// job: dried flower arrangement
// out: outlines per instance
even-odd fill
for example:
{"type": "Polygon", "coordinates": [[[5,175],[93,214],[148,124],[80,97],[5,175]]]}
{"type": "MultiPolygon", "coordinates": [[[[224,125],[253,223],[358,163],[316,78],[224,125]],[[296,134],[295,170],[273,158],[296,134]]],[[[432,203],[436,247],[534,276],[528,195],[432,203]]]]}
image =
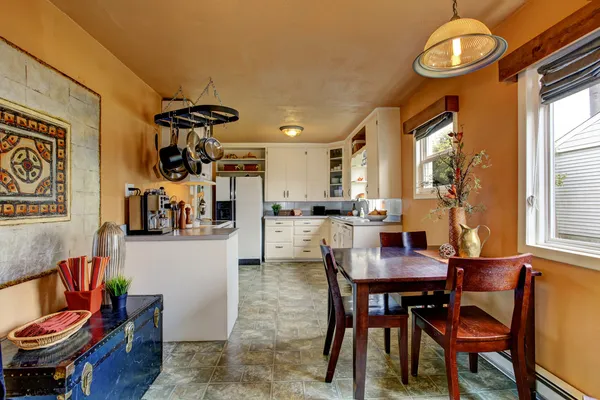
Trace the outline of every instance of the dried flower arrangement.
{"type": "Polygon", "coordinates": [[[448,134],[451,146],[447,154],[441,157],[440,162],[447,167],[448,173],[448,185],[436,185],[434,189],[437,196],[437,208],[430,210],[429,217],[434,219],[438,219],[445,214],[446,211],[454,208],[463,208],[467,214],[485,210],[484,204],[474,205],[470,204],[468,200],[469,196],[472,191],[478,192],[481,187],[481,183],[480,178],[475,175],[474,168],[487,168],[491,166],[488,154],[483,150],[476,153],[465,153],[464,149],[463,132],[452,132],[448,134]]]}

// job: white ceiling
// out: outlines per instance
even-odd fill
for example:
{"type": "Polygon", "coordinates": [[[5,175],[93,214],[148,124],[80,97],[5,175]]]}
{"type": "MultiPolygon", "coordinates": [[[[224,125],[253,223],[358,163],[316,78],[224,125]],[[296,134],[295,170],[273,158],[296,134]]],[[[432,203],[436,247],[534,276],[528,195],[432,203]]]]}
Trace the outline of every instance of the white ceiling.
{"type": "MultiPolygon", "coordinates": [[[[380,106],[397,106],[422,80],[412,70],[412,62],[422,49],[431,32],[451,17],[451,0],[117,0],[51,0],[153,88],[164,97],[171,97],[182,84],[186,96],[196,99],[212,75],[224,104],[239,110],[241,120],[225,128],[215,128],[215,135],[226,142],[278,142],[282,141],[327,142],[343,138],[374,108],[380,106]],[[295,139],[288,139],[277,130],[279,126],[292,123],[305,126],[304,134],[295,139]]],[[[460,16],[478,18],[492,28],[527,0],[459,0],[460,16]]]]}

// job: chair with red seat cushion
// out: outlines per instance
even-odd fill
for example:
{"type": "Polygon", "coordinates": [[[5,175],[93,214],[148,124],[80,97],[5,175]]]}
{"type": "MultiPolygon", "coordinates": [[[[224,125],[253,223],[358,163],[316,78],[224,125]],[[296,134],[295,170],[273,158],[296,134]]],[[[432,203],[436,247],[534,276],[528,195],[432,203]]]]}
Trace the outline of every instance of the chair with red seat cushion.
{"type": "Polygon", "coordinates": [[[530,400],[530,393],[527,382],[524,339],[529,305],[532,274],[531,253],[518,256],[502,258],[487,258],[469,259],[452,257],[449,262],[446,288],[451,291],[450,302],[447,308],[425,308],[413,309],[412,366],[412,375],[417,376],[421,336],[423,330],[444,348],[446,369],[450,399],[460,399],[456,356],[458,352],[468,352],[471,372],[477,372],[477,360],[479,352],[493,352],[510,350],[520,399],[530,400]],[[510,328],[506,326],[476,306],[461,307],[462,292],[492,292],[514,290],[514,309],[510,328]]]}

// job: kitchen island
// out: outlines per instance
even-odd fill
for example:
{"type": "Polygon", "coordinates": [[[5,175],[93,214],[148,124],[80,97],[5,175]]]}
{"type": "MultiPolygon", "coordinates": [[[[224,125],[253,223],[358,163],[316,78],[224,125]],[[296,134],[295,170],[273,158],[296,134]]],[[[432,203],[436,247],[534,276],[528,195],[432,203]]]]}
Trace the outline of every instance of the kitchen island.
{"type": "Polygon", "coordinates": [[[164,294],[164,341],[198,341],[227,340],[232,330],[238,314],[238,237],[236,228],[222,228],[210,226],[204,226],[197,228],[178,230],[162,235],[126,236],[126,251],[125,274],[133,278],[130,294],[164,294]]]}

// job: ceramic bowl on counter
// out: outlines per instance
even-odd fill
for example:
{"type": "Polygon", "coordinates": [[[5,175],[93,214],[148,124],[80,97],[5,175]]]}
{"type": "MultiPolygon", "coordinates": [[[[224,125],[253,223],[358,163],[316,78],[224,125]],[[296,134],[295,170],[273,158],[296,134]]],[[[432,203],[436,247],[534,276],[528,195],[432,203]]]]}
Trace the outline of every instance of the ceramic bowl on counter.
{"type": "Polygon", "coordinates": [[[387,215],[366,215],[365,217],[370,221],[375,222],[379,222],[385,220],[387,217],[387,215]]]}

